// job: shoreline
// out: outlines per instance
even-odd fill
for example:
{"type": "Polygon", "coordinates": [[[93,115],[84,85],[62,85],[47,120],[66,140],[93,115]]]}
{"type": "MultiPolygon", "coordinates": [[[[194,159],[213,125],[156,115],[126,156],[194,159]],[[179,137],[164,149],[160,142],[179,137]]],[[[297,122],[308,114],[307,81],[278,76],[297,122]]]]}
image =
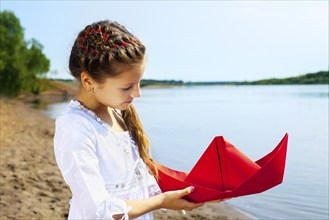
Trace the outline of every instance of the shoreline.
{"type": "MultiPolygon", "coordinates": [[[[33,108],[27,103],[17,99],[9,99],[1,96],[0,103],[0,117],[1,132],[0,149],[1,153],[0,158],[1,177],[0,182],[0,201],[1,219],[30,219],[34,218],[43,219],[66,219],[68,211],[71,194],[69,189],[62,177],[56,163],[53,150],[54,120],[48,117],[43,110],[33,108]]],[[[178,211],[166,210],[158,210],[154,212],[155,219],[209,219],[226,220],[231,219],[240,220],[255,219],[254,217],[224,202],[219,203],[209,203],[184,215],[180,214],[178,211]]]]}

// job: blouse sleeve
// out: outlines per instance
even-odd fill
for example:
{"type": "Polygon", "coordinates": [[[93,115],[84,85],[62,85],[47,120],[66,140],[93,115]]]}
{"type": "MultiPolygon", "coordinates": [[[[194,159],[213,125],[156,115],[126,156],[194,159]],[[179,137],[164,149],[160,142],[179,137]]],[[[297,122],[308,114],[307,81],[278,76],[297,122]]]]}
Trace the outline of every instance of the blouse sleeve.
{"type": "MultiPolygon", "coordinates": [[[[154,176],[149,172],[147,172],[147,181],[149,197],[155,196],[162,193],[162,192],[154,176]]],[[[150,151],[151,157],[152,155],[150,151]]]]}
{"type": "Polygon", "coordinates": [[[123,215],[123,219],[128,219],[128,212],[129,210],[126,204],[123,200],[110,196],[105,188],[104,180],[101,175],[95,146],[96,138],[86,124],[67,117],[61,117],[56,120],[56,130],[54,140],[54,148],[56,160],[65,181],[69,186],[79,211],[85,219],[113,219],[113,215],[123,215]]]}
{"type": "Polygon", "coordinates": [[[148,172],[148,179],[147,177],[148,183],[148,188],[149,196],[151,197],[159,194],[162,193],[162,192],[154,176],[148,172]]]}

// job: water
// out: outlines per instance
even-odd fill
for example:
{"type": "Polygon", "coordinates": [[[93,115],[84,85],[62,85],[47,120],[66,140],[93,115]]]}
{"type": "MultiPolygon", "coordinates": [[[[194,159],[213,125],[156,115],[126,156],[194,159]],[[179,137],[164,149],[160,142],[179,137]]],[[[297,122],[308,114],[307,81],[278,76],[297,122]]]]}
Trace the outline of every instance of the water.
{"type": "MultiPolygon", "coordinates": [[[[289,141],[285,174],[284,180],[282,184],[263,193],[231,199],[229,203],[261,219],[328,219],[328,93],[328,85],[309,85],[305,86],[220,86],[161,88],[143,89],[143,97],[136,100],[135,104],[151,142],[153,156],[157,161],[177,170],[189,171],[215,136],[222,135],[253,160],[261,158],[273,149],[279,142],[286,132],[289,133],[289,141]]],[[[54,119],[68,103],[62,103],[48,106],[48,114],[54,119]]]]}

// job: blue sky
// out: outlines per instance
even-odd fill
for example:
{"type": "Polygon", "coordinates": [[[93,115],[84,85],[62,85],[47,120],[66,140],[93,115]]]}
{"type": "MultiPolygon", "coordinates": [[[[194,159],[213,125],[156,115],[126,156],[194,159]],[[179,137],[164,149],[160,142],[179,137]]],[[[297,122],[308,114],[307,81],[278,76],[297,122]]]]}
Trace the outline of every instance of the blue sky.
{"type": "Polygon", "coordinates": [[[13,11],[20,21],[25,30],[25,39],[36,38],[44,47],[44,52],[51,61],[51,70],[57,70],[56,78],[71,78],[68,69],[68,59],[71,47],[78,32],[91,22],[107,19],[118,21],[139,38],[147,46],[147,58],[148,62],[144,78],[151,79],[171,79],[189,81],[209,81],[254,80],[274,77],[279,78],[299,75],[328,69],[328,1],[155,1],[5,1],[1,0],[1,10],[13,11]]]}

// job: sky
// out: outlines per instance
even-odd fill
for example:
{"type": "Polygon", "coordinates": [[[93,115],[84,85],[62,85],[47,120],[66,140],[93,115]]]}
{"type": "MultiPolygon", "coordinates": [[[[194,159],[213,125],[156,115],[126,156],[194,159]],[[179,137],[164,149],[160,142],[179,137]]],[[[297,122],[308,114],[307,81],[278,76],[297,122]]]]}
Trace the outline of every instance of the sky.
{"type": "Polygon", "coordinates": [[[72,79],[68,69],[68,60],[73,43],[79,31],[89,24],[98,21],[107,19],[118,22],[123,25],[145,45],[147,50],[147,65],[144,76],[145,79],[196,81],[236,81],[291,77],[322,70],[328,70],[328,0],[297,1],[245,1],[118,1],[43,1],[1,0],[1,11],[6,10],[12,11],[19,19],[24,31],[26,40],[37,39],[44,47],[43,52],[51,62],[49,77],[58,78],[72,79]]]}

